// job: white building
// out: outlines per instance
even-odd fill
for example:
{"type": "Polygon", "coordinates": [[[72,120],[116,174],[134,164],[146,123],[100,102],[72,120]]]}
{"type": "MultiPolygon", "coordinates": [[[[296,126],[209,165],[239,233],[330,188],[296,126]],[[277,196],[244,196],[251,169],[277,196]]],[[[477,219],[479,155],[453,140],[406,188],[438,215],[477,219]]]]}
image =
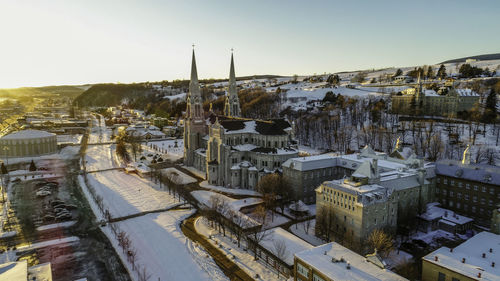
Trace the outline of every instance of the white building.
{"type": "Polygon", "coordinates": [[[29,129],[31,130],[18,131],[2,137],[0,139],[0,154],[4,157],[26,157],[52,154],[57,152],[57,138],[55,134],[44,131],[29,129]]]}
{"type": "Polygon", "coordinates": [[[406,279],[386,269],[384,263],[376,258],[376,254],[366,258],[334,242],[325,244],[301,252],[295,253],[294,257],[295,269],[294,280],[334,281],[361,280],[367,281],[392,280],[397,280],[402,281],[406,279]]]}
{"type": "Polygon", "coordinates": [[[481,232],[455,248],[442,247],[422,258],[422,280],[494,280],[500,280],[500,235],[495,234],[488,232],[481,232]]]}

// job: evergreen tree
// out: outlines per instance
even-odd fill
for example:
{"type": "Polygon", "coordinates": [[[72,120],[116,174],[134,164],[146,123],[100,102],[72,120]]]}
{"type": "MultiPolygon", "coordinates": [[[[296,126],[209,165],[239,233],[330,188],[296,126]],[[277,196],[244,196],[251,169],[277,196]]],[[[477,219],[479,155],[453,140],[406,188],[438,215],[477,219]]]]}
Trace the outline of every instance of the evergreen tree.
{"type": "Polygon", "coordinates": [[[432,66],[428,66],[426,73],[426,79],[433,79],[434,77],[434,72],[432,66]]]}
{"type": "Polygon", "coordinates": [[[446,66],[445,68],[444,64],[441,64],[437,73],[437,77],[442,80],[446,78],[447,74],[446,73],[446,66]]]}
{"type": "Polygon", "coordinates": [[[29,171],[30,171],[32,172],[37,170],[36,166],[33,160],[32,160],[30,164],[29,171]]]}
{"type": "Polygon", "coordinates": [[[482,120],[482,122],[489,123],[490,123],[494,122],[497,116],[497,108],[496,110],[497,98],[496,94],[492,89],[486,99],[485,105],[485,109],[483,113],[482,120]]]}

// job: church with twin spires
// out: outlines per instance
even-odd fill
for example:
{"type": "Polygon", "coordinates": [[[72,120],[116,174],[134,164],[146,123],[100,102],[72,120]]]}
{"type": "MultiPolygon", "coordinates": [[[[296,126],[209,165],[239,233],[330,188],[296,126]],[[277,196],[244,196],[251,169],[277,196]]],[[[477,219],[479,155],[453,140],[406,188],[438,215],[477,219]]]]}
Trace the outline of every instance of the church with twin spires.
{"type": "Polygon", "coordinates": [[[233,188],[254,189],[258,182],[264,175],[282,171],[281,164],[287,160],[298,156],[298,151],[293,145],[292,128],[289,122],[283,119],[262,120],[243,118],[241,114],[241,110],[238,93],[234,65],[233,53],[231,55],[230,72],[224,106],[223,115],[216,114],[210,109],[207,113],[203,109],[203,100],[198,79],[195,54],[193,49],[191,69],[191,79],[189,85],[189,91],[186,98],[187,103],[184,122],[184,164],[195,168],[205,173],[206,179],[209,184],[233,188]]]}

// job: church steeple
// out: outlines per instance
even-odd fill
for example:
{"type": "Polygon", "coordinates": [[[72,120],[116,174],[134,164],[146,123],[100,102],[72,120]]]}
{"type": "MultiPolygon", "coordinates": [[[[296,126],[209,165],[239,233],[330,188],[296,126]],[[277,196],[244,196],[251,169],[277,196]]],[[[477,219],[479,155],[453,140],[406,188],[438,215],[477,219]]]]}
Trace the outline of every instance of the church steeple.
{"type": "Polygon", "coordinates": [[[234,62],[233,53],[231,53],[231,57],[230,70],[229,76],[228,89],[225,102],[224,111],[224,115],[236,117],[240,117],[241,113],[239,100],[237,90],[235,71],[234,66],[234,62]]]}
{"type": "Polygon", "coordinates": [[[191,75],[191,79],[189,85],[189,93],[191,94],[200,92],[198,79],[196,63],[194,48],[193,46],[192,56],[191,75]]]}
{"type": "Polygon", "coordinates": [[[196,62],[194,48],[193,44],[192,58],[191,73],[191,79],[189,85],[189,90],[186,101],[187,103],[186,114],[187,118],[199,120],[203,120],[202,100],[200,86],[198,80],[196,62]]]}

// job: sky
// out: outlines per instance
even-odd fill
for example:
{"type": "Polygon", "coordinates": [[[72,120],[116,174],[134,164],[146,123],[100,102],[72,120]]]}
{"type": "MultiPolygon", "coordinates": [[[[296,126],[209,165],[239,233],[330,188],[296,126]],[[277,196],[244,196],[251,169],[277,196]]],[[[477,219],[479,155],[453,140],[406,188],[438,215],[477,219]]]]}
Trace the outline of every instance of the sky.
{"type": "Polygon", "coordinates": [[[229,72],[230,50],[234,48],[236,76],[260,74],[293,75],[305,75],[374,68],[431,64],[459,57],[500,52],[500,0],[371,1],[314,1],[277,0],[259,1],[221,0],[143,1],[79,0],[0,0],[0,88],[29,86],[85,84],[90,83],[121,83],[183,79],[189,78],[192,43],[195,47],[199,78],[226,78],[229,72]]]}

